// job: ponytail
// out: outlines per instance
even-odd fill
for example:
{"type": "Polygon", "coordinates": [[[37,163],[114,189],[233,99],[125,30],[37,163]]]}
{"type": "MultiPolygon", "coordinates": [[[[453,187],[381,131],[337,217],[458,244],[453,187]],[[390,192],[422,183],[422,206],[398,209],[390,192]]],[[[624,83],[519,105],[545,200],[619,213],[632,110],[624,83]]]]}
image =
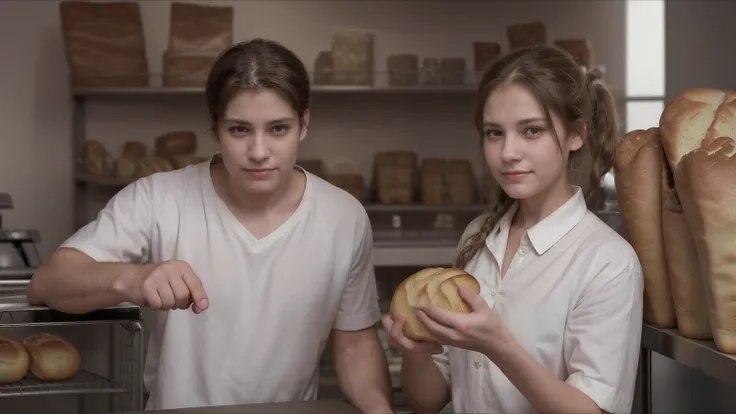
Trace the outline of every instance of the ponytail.
{"type": "Polygon", "coordinates": [[[604,175],[609,172],[613,165],[616,144],[619,138],[618,116],[615,101],[612,95],[601,79],[602,74],[599,70],[595,69],[586,73],[587,88],[592,104],[591,118],[588,123],[588,131],[587,135],[591,161],[589,182],[586,189],[587,195],[593,195],[600,187],[600,183],[604,175]]]}

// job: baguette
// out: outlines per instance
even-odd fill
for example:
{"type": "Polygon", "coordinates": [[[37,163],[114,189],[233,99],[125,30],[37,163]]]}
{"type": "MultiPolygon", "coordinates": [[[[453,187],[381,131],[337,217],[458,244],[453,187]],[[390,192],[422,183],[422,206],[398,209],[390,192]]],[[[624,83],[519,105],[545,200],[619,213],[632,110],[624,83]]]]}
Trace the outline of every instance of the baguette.
{"type": "Polygon", "coordinates": [[[647,130],[635,130],[626,134],[617,145],[614,163],[615,184],[620,206],[620,212],[627,238],[636,252],[642,265],[644,280],[644,319],[651,324],[665,328],[676,327],[676,319],[668,273],[664,247],[662,224],[662,195],[661,188],[662,152],[658,129],[651,128],[647,130]]]}
{"type": "Polygon", "coordinates": [[[699,262],[692,236],[685,220],[681,203],[674,185],[674,178],[672,172],[665,159],[663,159],[662,172],[662,222],[665,254],[675,310],[678,330],[684,337],[703,340],[712,338],[710,329],[703,285],[700,275],[699,262]]]}
{"type": "Polygon", "coordinates": [[[736,353],[736,303],[733,299],[736,294],[736,256],[733,251],[733,233],[736,228],[736,214],[733,207],[736,203],[736,162],[734,137],[736,137],[736,93],[711,89],[692,89],[679,94],[666,106],[659,123],[665,134],[668,161],[673,167],[675,186],[680,197],[684,215],[696,248],[709,316],[711,331],[717,348],[724,353],[736,353]]]}
{"type": "Polygon", "coordinates": [[[446,310],[456,312],[469,313],[471,310],[468,304],[459,296],[458,289],[462,287],[470,289],[480,293],[480,284],[474,277],[461,269],[451,268],[426,268],[408,277],[397,287],[391,301],[390,310],[391,317],[396,321],[401,315],[406,316],[406,321],[403,332],[407,338],[418,341],[436,341],[419,320],[414,307],[421,304],[432,304],[446,310]]]}

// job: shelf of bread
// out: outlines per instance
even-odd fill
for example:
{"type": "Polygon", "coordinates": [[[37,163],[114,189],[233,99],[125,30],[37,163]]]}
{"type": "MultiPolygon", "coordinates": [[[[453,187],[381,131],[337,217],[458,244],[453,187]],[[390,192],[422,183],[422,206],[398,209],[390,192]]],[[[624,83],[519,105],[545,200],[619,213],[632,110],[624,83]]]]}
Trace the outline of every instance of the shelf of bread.
{"type": "Polygon", "coordinates": [[[634,130],[624,136],[617,146],[614,169],[620,214],[627,238],[638,255],[643,269],[644,283],[644,320],[655,328],[675,330],[684,338],[713,342],[715,349],[727,354],[736,354],[736,321],[734,317],[736,284],[736,256],[732,241],[736,226],[733,206],[736,202],[736,187],[729,184],[736,179],[735,135],[736,127],[736,93],[710,89],[691,89],[682,92],[667,103],[658,124],[646,130],[634,130]]]}
{"type": "Polygon", "coordinates": [[[104,377],[82,370],[82,355],[72,343],[60,336],[43,332],[30,335],[21,341],[8,337],[0,336],[0,397],[22,396],[46,394],[70,394],[127,392],[126,388],[104,377]]]}
{"type": "MultiPolygon", "coordinates": [[[[159,74],[151,74],[140,7],[136,2],[97,3],[93,2],[65,2],[59,7],[66,56],[74,95],[79,98],[139,96],[165,96],[202,95],[209,71],[222,51],[234,44],[234,10],[232,6],[176,2],[171,2],[168,41],[160,55],[163,71],[159,74]],[[127,34],[121,41],[120,33],[127,34]],[[200,24],[205,19],[208,25],[200,24]]],[[[552,40],[548,38],[546,24],[540,20],[508,24],[504,40],[480,39],[462,46],[457,51],[422,56],[409,49],[399,50],[385,57],[384,65],[379,65],[376,58],[376,44],[388,41],[373,31],[344,26],[334,27],[328,44],[318,47],[318,51],[311,60],[313,91],[318,93],[393,92],[474,92],[476,80],[485,69],[505,52],[538,43],[551,43],[566,50],[583,66],[591,69],[596,64],[590,40],[574,36],[552,40]]]]}

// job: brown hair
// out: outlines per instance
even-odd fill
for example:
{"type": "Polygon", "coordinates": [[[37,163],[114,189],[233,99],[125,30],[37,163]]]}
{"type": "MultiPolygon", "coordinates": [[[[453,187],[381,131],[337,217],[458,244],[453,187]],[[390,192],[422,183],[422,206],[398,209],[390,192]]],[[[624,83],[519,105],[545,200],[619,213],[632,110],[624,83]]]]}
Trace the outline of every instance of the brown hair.
{"type": "Polygon", "coordinates": [[[277,42],[259,38],[233,45],[220,55],[210,71],[205,88],[206,101],[212,130],[217,131],[217,125],[222,118],[229,102],[238,92],[247,89],[271,89],[280,94],[302,118],[309,108],[310,98],[310,86],[308,74],[303,63],[293,52],[277,42]]]}
{"type": "MultiPolygon", "coordinates": [[[[512,52],[495,62],[485,73],[480,82],[476,98],[475,125],[483,142],[483,115],[487,99],[496,88],[511,84],[523,85],[534,95],[543,108],[548,125],[553,125],[551,114],[558,116],[562,121],[566,131],[576,130],[583,133],[584,146],[571,154],[568,163],[568,176],[571,184],[581,186],[586,199],[590,199],[598,191],[602,177],[612,166],[616,141],[619,136],[617,112],[613,97],[600,79],[601,74],[598,70],[589,71],[577,64],[570,54],[559,48],[549,45],[537,45],[512,52]]],[[[510,209],[514,202],[496,183],[491,190],[491,208],[479,231],[467,239],[460,250],[456,262],[457,267],[465,267],[484,245],[487,237],[504,214],[510,209]]]]}

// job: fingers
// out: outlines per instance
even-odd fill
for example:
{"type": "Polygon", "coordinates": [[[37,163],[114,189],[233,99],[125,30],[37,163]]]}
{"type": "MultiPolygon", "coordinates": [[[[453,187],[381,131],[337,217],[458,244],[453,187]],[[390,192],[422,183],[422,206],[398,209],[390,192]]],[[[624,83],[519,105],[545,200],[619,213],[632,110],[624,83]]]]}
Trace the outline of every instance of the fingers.
{"type": "Polygon", "coordinates": [[[186,284],[182,278],[173,277],[169,279],[170,286],[174,296],[174,303],[172,306],[177,309],[188,309],[192,302],[190,292],[186,284]]]}
{"type": "Polygon", "coordinates": [[[460,288],[458,291],[459,295],[471,308],[473,312],[479,312],[488,307],[488,305],[478,293],[472,290],[465,288],[460,288]]]}
{"type": "Polygon", "coordinates": [[[456,328],[458,323],[458,318],[459,314],[437,307],[437,306],[430,305],[428,306],[422,306],[418,307],[417,312],[420,313],[424,313],[425,318],[428,316],[434,322],[449,327],[456,328]]]}
{"type": "Polygon", "coordinates": [[[198,313],[207,309],[209,304],[207,295],[200,279],[189,268],[188,271],[183,272],[182,279],[188,288],[192,300],[194,305],[193,309],[198,313]]]}
{"type": "Polygon", "coordinates": [[[155,309],[161,309],[163,305],[163,301],[160,297],[154,281],[145,280],[141,287],[143,295],[144,300],[148,307],[155,309]]]}
{"type": "Polygon", "coordinates": [[[434,315],[430,317],[426,312],[425,311],[417,311],[418,318],[423,325],[436,337],[447,342],[448,340],[451,341],[456,337],[456,330],[452,328],[450,324],[445,324],[435,318],[434,315]]]}

